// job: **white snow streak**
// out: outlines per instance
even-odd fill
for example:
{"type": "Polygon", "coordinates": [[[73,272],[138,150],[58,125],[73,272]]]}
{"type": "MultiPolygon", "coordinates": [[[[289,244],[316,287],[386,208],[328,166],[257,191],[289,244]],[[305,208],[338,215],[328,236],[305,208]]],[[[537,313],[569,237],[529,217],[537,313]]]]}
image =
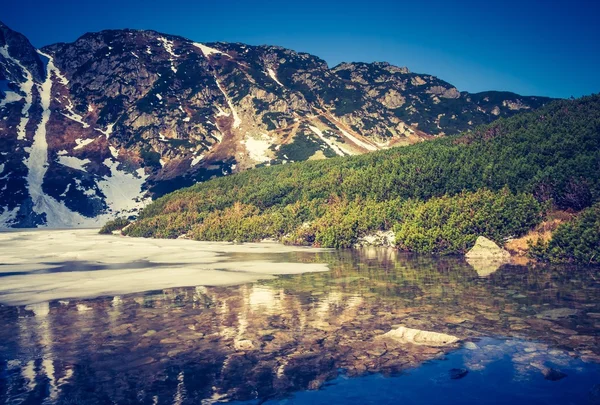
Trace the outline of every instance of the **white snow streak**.
{"type": "MultiPolygon", "coordinates": [[[[239,128],[241,121],[233,105],[233,103],[225,91],[224,87],[222,85],[219,81],[215,75],[214,77],[215,81],[218,87],[221,91],[224,96],[231,111],[233,115],[234,120],[233,124],[233,128],[239,128]]],[[[219,114],[223,111],[219,108],[220,111],[219,114]]]]}
{"type": "Polygon", "coordinates": [[[108,125],[106,130],[103,130],[99,128],[94,128],[95,130],[100,132],[104,134],[108,140],[113,131],[114,123],[108,125]]]}
{"type": "Polygon", "coordinates": [[[111,146],[109,146],[110,151],[112,156],[116,159],[118,157],[119,153],[119,152],[115,147],[111,146]]]}
{"type": "Polygon", "coordinates": [[[203,153],[202,155],[194,157],[191,162],[191,165],[192,167],[199,163],[204,157],[203,153]]]}
{"type": "Polygon", "coordinates": [[[193,43],[193,45],[200,49],[204,55],[206,57],[207,57],[213,54],[218,54],[226,56],[231,59],[231,56],[226,53],[220,51],[200,43],[193,43]]]}
{"type": "Polygon", "coordinates": [[[170,55],[171,70],[175,73],[178,71],[175,67],[174,62],[174,58],[175,58],[179,57],[173,51],[173,41],[168,40],[165,37],[161,37],[157,40],[161,41],[165,49],[170,55]]]}
{"type": "Polygon", "coordinates": [[[216,117],[223,116],[229,117],[230,115],[231,114],[226,112],[218,105],[216,105],[216,106],[219,111],[216,116],[216,117]]]}
{"type": "Polygon", "coordinates": [[[86,139],[84,140],[80,139],[76,139],[76,142],[78,146],[75,147],[74,150],[82,149],[83,148],[87,145],[93,142],[94,142],[95,139],[86,139]]]}
{"type": "Polygon", "coordinates": [[[275,73],[272,68],[269,67],[267,70],[269,76],[279,85],[283,87],[283,85],[278,79],[275,73]]]}
{"type": "Polygon", "coordinates": [[[366,143],[358,139],[349,133],[338,126],[338,128],[342,133],[342,134],[348,138],[354,143],[370,151],[375,151],[379,149],[376,146],[366,143]]]}
{"type": "Polygon", "coordinates": [[[64,191],[60,196],[61,197],[66,197],[66,196],[70,189],[71,185],[71,183],[69,183],[64,191]]]}
{"type": "Polygon", "coordinates": [[[25,103],[22,109],[20,122],[17,131],[17,140],[23,140],[26,136],[26,126],[29,120],[29,110],[32,104],[33,97],[32,94],[33,84],[34,86],[33,78],[30,72],[17,59],[10,56],[8,49],[8,44],[3,47],[0,47],[0,54],[14,63],[21,68],[25,76],[26,81],[23,83],[19,83],[20,88],[25,94],[25,103]]]}
{"type": "Polygon", "coordinates": [[[344,156],[345,154],[343,150],[339,147],[334,142],[329,139],[328,140],[319,128],[313,126],[309,126],[310,130],[314,133],[324,142],[337,154],[340,156],[344,156]]]}
{"type": "Polygon", "coordinates": [[[370,151],[375,151],[379,149],[376,146],[366,143],[358,139],[343,129],[342,129],[337,120],[332,114],[333,121],[339,131],[357,145],[362,147],[370,151]]]}
{"type": "Polygon", "coordinates": [[[39,89],[42,111],[42,118],[35,132],[33,141],[28,159],[25,162],[28,169],[27,181],[29,186],[29,190],[33,203],[33,211],[39,214],[46,214],[46,227],[70,227],[79,225],[90,224],[91,219],[82,216],[70,210],[64,205],[50,196],[46,195],[43,191],[42,186],[44,177],[48,167],[48,146],[46,138],[46,125],[50,117],[50,104],[52,84],[52,75],[56,70],[51,56],[38,51],[42,55],[48,58],[46,79],[39,89]]]}
{"type": "Polygon", "coordinates": [[[71,101],[70,99],[69,101],[69,106],[65,107],[69,114],[66,114],[61,112],[62,115],[71,120],[79,123],[84,127],[82,128],[86,128],[90,127],[90,125],[83,121],[83,117],[79,114],[75,113],[73,110],[74,106],[71,101]]]}

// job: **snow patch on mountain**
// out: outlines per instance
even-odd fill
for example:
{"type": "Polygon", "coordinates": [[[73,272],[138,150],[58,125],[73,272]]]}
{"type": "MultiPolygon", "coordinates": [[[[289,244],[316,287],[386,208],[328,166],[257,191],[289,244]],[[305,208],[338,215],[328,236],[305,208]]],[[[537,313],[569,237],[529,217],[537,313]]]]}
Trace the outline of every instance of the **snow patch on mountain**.
{"type": "Polygon", "coordinates": [[[231,56],[225,53],[200,43],[193,43],[193,45],[201,50],[205,57],[209,57],[210,55],[217,54],[223,55],[229,58],[231,58],[231,56]]]}
{"type": "Polygon", "coordinates": [[[5,105],[22,100],[23,98],[22,96],[15,92],[10,91],[6,91],[5,94],[5,98],[0,101],[0,108],[1,108],[5,105]]]}
{"type": "MultiPolygon", "coordinates": [[[[237,112],[233,105],[233,103],[226,92],[224,88],[216,76],[214,76],[216,84],[221,91],[224,96],[231,111],[233,115],[234,120],[233,124],[233,128],[239,128],[241,121],[237,112]]],[[[219,113],[223,112],[222,111],[221,108],[219,113]]]]}
{"type": "Polygon", "coordinates": [[[340,123],[336,118],[335,116],[331,115],[332,120],[337,129],[347,138],[352,142],[358,146],[359,146],[369,151],[375,151],[379,149],[375,146],[371,144],[365,142],[357,138],[348,132],[349,131],[344,130],[340,123]]]}
{"type": "Polygon", "coordinates": [[[191,164],[192,167],[199,163],[204,157],[203,153],[202,155],[196,156],[192,159],[191,164]]]}
{"type": "Polygon", "coordinates": [[[80,159],[76,157],[70,156],[59,156],[58,161],[60,164],[74,169],[86,172],[85,165],[86,165],[92,162],[88,159],[80,159]]]}
{"type": "Polygon", "coordinates": [[[83,139],[85,140],[80,139],[76,139],[76,143],[77,145],[74,149],[74,150],[78,150],[83,148],[87,145],[93,142],[94,142],[95,139],[83,139]]]}
{"type": "Polygon", "coordinates": [[[251,159],[257,162],[269,162],[272,158],[267,155],[269,148],[273,143],[273,139],[266,134],[261,134],[260,138],[257,138],[247,135],[243,142],[244,145],[248,152],[251,159]]]}
{"type": "Polygon", "coordinates": [[[39,91],[42,110],[42,115],[41,120],[35,132],[33,141],[29,155],[25,162],[28,169],[27,181],[31,198],[33,203],[33,211],[38,214],[45,214],[46,218],[46,222],[43,226],[56,228],[59,227],[70,227],[94,225],[98,224],[98,219],[88,218],[70,210],[62,203],[52,197],[45,194],[42,188],[43,180],[48,167],[48,146],[46,136],[46,126],[51,115],[50,105],[52,85],[52,76],[56,70],[51,56],[38,51],[43,56],[48,58],[46,79],[39,87],[39,91]]]}
{"type": "Polygon", "coordinates": [[[268,74],[278,85],[283,87],[283,85],[278,79],[273,69],[269,67],[267,70],[268,74]]]}
{"type": "Polygon", "coordinates": [[[112,156],[116,159],[118,157],[119,153],[119,152],[116,148],[111,145],[112,146],[109,146],[110,151],[112,156]]]}
{"type": "Polygon", "coordinates": [[[18,134],[17,139],[22,141],[26,136],[26,126],[29,120],[29,110],[32,104],[33,98],[33,87],[34,83],[32,75],[26,67],[18,60],[10,55],[8,44],[3,47],[0,47],[0,55],[1,55],[15,64],[20,68],[25,76],[25,83],[19,83],[20,90],[25,93],[25,103],[22,109],[21,118],[17,131],[18,134]]]}
{"type": "Polygon", "coordinates": [[[325,137],[321,130],[314,126],[309,126],[309,129],[314,133],[333,150],[337,155],[342,156],[343,156],[350,153],[344,153],[344,151],[331,140],[325,137]]]}
{"type": "Polygon", "coordinates": [[[94,128],[95,130],[100,132],[104,134],[108,140],[113,131],[114,123],[111,124],[107,125],[107,129],[105,130],[98,128],[94,128]]]}
{"type": "Polygon", "coordinates": [[[135,174],[119,170],[119,162],[108,158],[103,161],[105,166],[109,167],[112,175],[106,176],[97,183],[99,187],[106,198],[105,201],[109,208],[108,210],[112,217],[115,215],[127,215],[138,209],[142,208],[151,200],[148,198],[144,198],[143,184],[149,176],[145,174],[144,169],[138,169],[135,174]]]}
{"type": "Polygon", "coordinates": [[[91,126],[90,125],[83,121],[83,117],[79,114],[75,113],[73,110],[74,106],[71,100],[69,100],[69,105],[64,108],[68,111],[68,114],[66,114],[61,112],[62,115],[71,120],[80,123],[83,127],[84,128],[88,128],[91,126]]]}
{"type": "Polygon", "coordinates": [[[0,213],[0,229],[4,228],[8,228],[12,226],[17,214],[19,210],[18,206],[11,210],[9,210],[7,206],[3,208],[2,213],[0,213]]]}
{"type": "Polygon", "coordinates": [[[158,40],[162,43],[165,50],[169,53],[170,57],[171,70],[176,74],[177,70],[174,63],[174,59],[179,57],[175,54],[173,50],[173,41],[168,40],[164,37],[159,37],[158,40]]]}

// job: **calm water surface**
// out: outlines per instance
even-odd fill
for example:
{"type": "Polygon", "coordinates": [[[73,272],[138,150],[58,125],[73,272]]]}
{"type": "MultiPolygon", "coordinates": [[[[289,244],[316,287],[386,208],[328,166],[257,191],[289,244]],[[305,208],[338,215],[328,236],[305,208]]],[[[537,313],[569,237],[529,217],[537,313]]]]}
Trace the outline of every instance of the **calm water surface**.
{"type": "Polygon", "coordinates": [[[502,266],[497,271],[476,269],[461,259],[416,257],[378,249],[358,251],[272,254],[230,254],[230,261],[268,260],[294,262],[329,263],[331,272],[282,277],[253,284],[228,287],[188,287],[121,296],[63,300],[25,306],[0,306],[0,403],[119,404],[208,404],[217,402],[292,404],[370,403],[377,404],[490,404],[494,403],[561,404],[600,403],[600,269],[586,268],[502,266]],[[458,336],[461,342],[441,347],[421,346],[380,338],[382,334],[400,326],[458,336]]]}

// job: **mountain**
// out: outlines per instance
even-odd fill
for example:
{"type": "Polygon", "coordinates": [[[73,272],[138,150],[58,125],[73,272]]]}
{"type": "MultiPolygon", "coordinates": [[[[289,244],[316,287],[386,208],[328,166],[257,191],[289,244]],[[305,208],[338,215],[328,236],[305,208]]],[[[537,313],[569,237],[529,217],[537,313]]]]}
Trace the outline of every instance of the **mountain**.
{"type": "Polygon", "coordinates": [[[418,74],[386,63],[344,63],[330,69],[326,62],[314,56],[274,46],[253,46],[237,43],[197,43],[181,37],[151,31],[115,30],[86,34],[72,43],[59,43],[36,50],[24,36],[0,24],[0,227],[49,227],[94,226],[111,217],[133,215],[155,197],[215,177],[261,166],[365,153],[458,132],[546,104],[550,99],[497,92],[472,94],[458,91],[455,87],[431,75],[418,74]]]}

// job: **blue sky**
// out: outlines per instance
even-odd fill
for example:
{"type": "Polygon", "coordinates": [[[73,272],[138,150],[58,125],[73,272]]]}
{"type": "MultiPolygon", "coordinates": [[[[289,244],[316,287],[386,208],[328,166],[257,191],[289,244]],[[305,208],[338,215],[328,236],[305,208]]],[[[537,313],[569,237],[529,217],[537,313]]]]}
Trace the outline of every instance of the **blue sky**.
{"type": "Polygon", "coordinates": [[[344,61],[387,61],[396,65],[409,67],[412,71],[433,74],[466,91],[505,90],[528,95],[542,95],[558,97],[578,96],[600,92],[600,25],[596,21],[600,13],[600,2],[575,0],[567,1],[487,1],[413,0],[408,2],[383,0],[333,2],[313,0],[299,2],[258,0],[252,1],[130,0],[50,0],[14,0],[5,2],[1,9],[0,19],[12,28],[23,33],[38,47],[55,42],[71,42],[86,32],[120,28],[150,29],[183,36],[200,42],[221,41],[278,45],[314,54],[324,59],[332,66],[344,61]]]}

